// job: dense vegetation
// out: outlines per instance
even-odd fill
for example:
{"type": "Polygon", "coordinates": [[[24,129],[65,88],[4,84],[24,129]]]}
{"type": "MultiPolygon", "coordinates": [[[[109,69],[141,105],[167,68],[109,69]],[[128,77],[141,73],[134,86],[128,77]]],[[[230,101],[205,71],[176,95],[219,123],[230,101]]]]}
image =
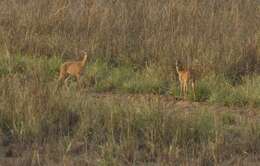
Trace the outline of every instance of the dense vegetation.
{"type": "Polygon", "coordinates": [[[37,0],[1,0],[0,6],[0,165],[56,165],[60,164],[71,165],[152,165],[213,165],[222,164],[233,165],[259,162],[260,144],[260,58],[260,21],[260,2],[256,0],[247,1],[241,0],[201,0],[113,0],[37,0]],[[71,80],[69,89],[63,88],[55,93],[59,68],[62,62],[69,59],[80,59],[80,50],[87,50],[90,57],[81,81],[81,88],[77,90],[75,81],[71,80]],[[180,59],[184,65],[193,68],[198,73],[195,100],[190,94],[188,100],[191,106],[179,106],[175,98],[180,93],[175,68],[175,59],[180,59]]]}
{"type": "MultiPolygon", "coordinates": [[[[148,66],[141,70],[137,70],[131,66],[111,67],[108,63],[101,61],[94,61],[89,63],[82,78],[82,88],[77,90],[76,83],[71,80],[69,89],[63,88],[56,94],[58,72],[61,61],[60,57],[44,58],[21,56],[1,57],[0,98],[0,149],[0,156],[11,157],[11,160],[0,160],[3,164],[18,165],[54,165],[59,163],[70,165],[81,164],[100,165],[125,165],[150,163],[170,165],[175,164],[213,165],[221,163],[242,164],[258,162],[257,156],[260,151],[260,114],[258,110],[260,103],[260,91],[259,76],[243,78],[243,83],[236,86],[231,85],[222,75],[210,75],[200,80],[196,89],[197,101],[206,101],[214,105],[218,103],[228,106],[240,106],[244,108],[236,109],[215,106],[203,105],[196,107],[192,106],[187,110],[186,106],[180,107],[174,104],[176,101],[173,96],[179,96],[177,82],[169,77],[164,79],[163,73],[154,66],[148,66]]],[[[191,96],[189,100],[194,100],[191,96]]]]}
{"type": "Polygon", "coordinates": [[[204,71],[213,70],[219,72],[227,71],[230,65],[238,63],[243,58],[247,55],[247,45],[257,42],[259,42],[259,29],[260,25],[259,18],[259,0],[246,1],[242,0],[232,0],[228,1],[218,0],[209,1],[205,0],[182,1],[176,0],[130,0],[77,0],[73,1],[65,0],[43,0],[39,1],[29,0],[2,0],[0,4],[0,42],[3,47],[6,44],[9,50],[13,53],[24,53],[34,55],[46,55],[51,56],[55,55],[70,56],[74,56],[78,55],[78,51],[85,49],[91,53],[93,59],[104,58],[111,63],[116,65],[124,63],[130,64],[134,64],[139,67],[151,63],[158,65],[166,71],[170,71],[175,63],[175,59],[181,59],[188,65],[195,65],[204,71]]]}

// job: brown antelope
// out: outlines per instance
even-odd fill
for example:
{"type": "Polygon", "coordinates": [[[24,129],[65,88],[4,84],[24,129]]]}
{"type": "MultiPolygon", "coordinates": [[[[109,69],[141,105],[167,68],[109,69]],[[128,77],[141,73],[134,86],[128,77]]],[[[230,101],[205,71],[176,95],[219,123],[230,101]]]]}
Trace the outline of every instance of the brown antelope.
{"type": "Polygon", "coordinates": [[[180,86],[180,90],[181,96],[182,96],[186,97],[188,90],[188,85],[190,81],[191,83],[192,91],[194,99],[195,99],[195,83],[194,72],[193,74],[192,70],[188,69],[180,69],[179,63],[180,62],[176,61],[176,72],[177,70],[180,86]]]}
{"type": "Polygon", "coordinates": [[[58,81],[59,81],[58,85],[58,89],[62,83],[65,82],[65,86],[68,88],[67,82],[70,77],[71,76],[72,76],[76,77],[77,81],[77,85],[79,88],[80,82],[80,77],[86,64],[87,58],[88,56],[86,52],[84,52],[84,59],[83,57],[82,61],[76,61],[66,62],[61,65],[60,70],[59,77],[58,81]]]}

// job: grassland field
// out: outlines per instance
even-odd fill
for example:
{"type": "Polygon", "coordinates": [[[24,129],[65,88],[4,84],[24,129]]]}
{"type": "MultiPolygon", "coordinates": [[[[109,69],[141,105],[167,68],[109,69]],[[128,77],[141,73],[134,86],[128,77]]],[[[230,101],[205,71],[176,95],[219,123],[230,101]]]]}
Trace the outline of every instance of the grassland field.
{"type": "Polygon", "coordinates": [[[95,166],[175,166],[256,165],[260,165],[260,0],[254,0],[144,0],[30,0],[1,0],[0,5],[0,166],[34,166],[53,165],[80,166],[84,165],[95,166]],[[89,56],[78,86],[75,78],[69,79],[67,89],[64,85],[56,92],[61,64],[68,61],[82,60],[81,50],[86,51],[89,56]],[[175,67],[176,60],[180,60],[184,66],[196,69],[195,99],[189,89],[186,100],[181,97],[178,77],[175,67]]]}
{"type": "Polygon", "coordinates": [[[232,85],[221,75],[210,74],[197,82],[195,100],[191,94],[186,101],[180,101],[175,97],[179,95],[178,81],[166,76],[155,66],[148,66],[142,70],[135,70],[134,66],[126,66],[114,67],[101,60],[91,61],[87,64],[81,80],[81,88],[77,89],[75,81],[71,78],[68,89],[64,87],[57,94],[55,92],[59,70],[62,61],[60,57],[44,58],[17,55],[10,58],[5,56],[1,60],[1,94],[0,113],[1,139],[0,164],[5,165],[130,165],[213,165],[219,164],[236,165],[259,164],[260,132],[259,94],[260,90],[259,77],[255,76],[243,78],[243,83],[237,86],[232,85]]]}

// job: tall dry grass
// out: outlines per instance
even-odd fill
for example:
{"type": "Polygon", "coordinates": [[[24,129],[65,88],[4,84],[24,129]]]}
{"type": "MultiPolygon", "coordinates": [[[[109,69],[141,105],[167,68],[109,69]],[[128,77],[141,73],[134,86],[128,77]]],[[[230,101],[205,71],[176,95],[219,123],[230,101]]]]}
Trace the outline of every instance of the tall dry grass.
{"type": "Polygon", "coordinates": [[[170,107],[156,98],[133,98],[93,97],[84,90],[76,92],[72,85],[69,90],[61,90],[57,95],[53,92],[56,86],[55,80],[62,58],[76,58],[80,50],[85,49],[92,55],[84,80],[87,88],[93,87],[94,91],[113,91],[141,93],[148,92],[178,94],[177,82],[172,79],[175,59],[180,59],[187,65],[194,66],[206,75],[198,82],[198,100],[221,103],[231,106],[259,106],[259,76],[251,77],[246,75],[259,71],[259,19],[260,9],[258,0],[210,0],[159,0],[45,0],[1,0],[0,5],[0,43],[2,51],[9,50],[11,56],[4,57],[5,53],[0,55],[0,165],[53,165],[57,164],[70,165],[139,165],[146,164],[187,165],[248,164],[248,161],[259,162],[258,156],[260,151],[259,112],[245,111],[240,114],[236,112],[216,112],[208,111],[209,107],[202,107],[190,112],[179,110],[174,106],[170,107]],[[236,82],[241,81],[240,85],[234,87],[225,76],[236,82]],[[10,156],[14,160],[4,160],[10,156]],[[23,55],[33,55],[28,58],[23,55]]]}
{"type": "Polygon", "coordinates": [[[221,71],[227,70],[228,66],[235,63],[245,56],[246,45],[254,40],[259,43],[259,16],[260,12],[258,0],[245,1],[243,0],[232,0],[228,1],[218,0],[209,1],[205,0],[182,1],[176,0],[165,0],[161,1],[155,0],[114,0],[77,0],[73,1],[67,0],[41,0],[37,1],[31,0],[2,0],[0,4],[0,42],[2,46],[6,43],[7,47],[13,52],[24,53],[34,55],[47,55],[76,56],[78,51],[82,49],[87,49],[96,58],[101,57],[114,64],[125,63],[133,63],[139,67],[145,64],[155,63],[162,66],[166,72],[171,70],[176,58],[182,59],[187,65],[194,65],[206,71],[210,70],[221,71]]]}
{"type": "Polygon", "coordinates": [[[73,89],[63,90],[58,93],[54,93],[55,84],[51,81],[44,81],[49,78],[39,71],[40,67],[36,64],[34,69],[26,73],[17,73],[13,75],[5,75],[0,78],[0,164],[5,165],[129,165],[220,165],[225,164],[232,165],[246,165],[250,162],[255,163],[259,162],[260,138],[259,112],[251,110],[247,111],[241,110],[241,115],[237,112],[228,112],[213,109],[208,106],[195,107],[188,111],[184,108],[165,102],[162,97],[150,95],[128,96],[120,95],[96,96],[83,90],[78,92],[73,89]]]}

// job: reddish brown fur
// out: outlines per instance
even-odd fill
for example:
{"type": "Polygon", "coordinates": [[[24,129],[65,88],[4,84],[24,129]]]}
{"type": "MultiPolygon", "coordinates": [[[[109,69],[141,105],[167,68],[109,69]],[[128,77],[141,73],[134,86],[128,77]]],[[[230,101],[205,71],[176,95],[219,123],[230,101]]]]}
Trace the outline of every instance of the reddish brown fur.
{"type": "Polygon", "coordinates": [[[80,77],[85,66],[87,58],[87,54],[85,53],[83,60],[81,61],[65,62],[65,63],[61,65],[60,70],[59,79],[59,83],[58,88],[63,81],[64,81],[66,86],[67,87],[68,87],[67,85],[67,81],[70,76],[72,76],[76,77],[78,85],[79,86],[80,77]]]}
{"type": "Polygon", "coordinates": [[[188,90],[188,85],[190,81],[191,83],[193,94],[194,99],[195,97],[195,82],[194,82],[195,80],[193,75],[192,74],[191,70],[187,69],[180,69],[179,66],[178,62],[176,60],[176,70],[178,74],[180,85],[181,95],[184,95],[184,98],[187,94],[188,90]]]}

